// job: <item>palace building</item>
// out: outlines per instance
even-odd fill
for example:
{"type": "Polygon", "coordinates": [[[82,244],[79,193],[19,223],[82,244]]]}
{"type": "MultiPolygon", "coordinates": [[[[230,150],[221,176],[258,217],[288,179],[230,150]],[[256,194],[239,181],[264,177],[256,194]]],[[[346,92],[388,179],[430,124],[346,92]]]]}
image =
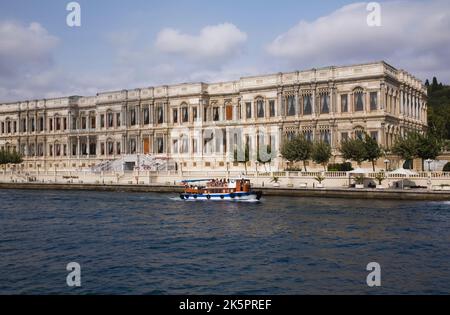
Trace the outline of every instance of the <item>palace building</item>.
{"type": "MultiPolygon", "coordinates": [[[[238,144],[246,143],[254,153],[262,146],[270,146],[273,158],[270,163],[275,169],[281,167],[282,160],[278,153],[282,140],[300,132],[308,139],[326,141],[332,146],[334,155],[339,158],[338,145],[343,139],[360,136],[365,132],[376,138],[380,145],[389,149],[396,137],[410,130],[425,130],[427,126],[427,92],[422,82],[407,72],[394,68],[384,61],[350,66],[331,67],[286,73],[246,77],[236,81],[215,83],[190,83],[99,93],[95,96],[74,96],[0,104],[0,149],[19,151],[24,157],[23,169],[43,168],[76,169],[91,167],[109,160],[115,160],[127,155],[147,155],[171,160],[184,169],[202,170],[241,167],[240,163],[235,163],[235,151],[238,144]]],[[[249,166],[256,161],[256,152],[250,159],[249,166]]]]}

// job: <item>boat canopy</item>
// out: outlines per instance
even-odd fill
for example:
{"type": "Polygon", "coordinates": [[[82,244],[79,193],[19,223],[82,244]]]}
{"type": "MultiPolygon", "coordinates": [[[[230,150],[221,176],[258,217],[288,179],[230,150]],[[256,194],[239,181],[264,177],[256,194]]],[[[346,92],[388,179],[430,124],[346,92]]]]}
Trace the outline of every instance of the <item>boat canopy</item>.
{"type": "MultiPolygon", "coordinates": [[[[193,179],[181,180],[177,182],[183,183],[187,183],[204,182],[208,182],[218,179],[216,178],[209,178],[205,179],[193,179]]],[[[231,178],[228,180],[233,181],[243,180],[247,181],[251,179],[246,178],[231,178]]]]}
{"type": "Polygon", "coordinates": [[[206,182],[214,180],[210,178],[208,179],[196,179],[184,180],[178,181],[181,183],[187,183],[202,182],[206,182]]]}

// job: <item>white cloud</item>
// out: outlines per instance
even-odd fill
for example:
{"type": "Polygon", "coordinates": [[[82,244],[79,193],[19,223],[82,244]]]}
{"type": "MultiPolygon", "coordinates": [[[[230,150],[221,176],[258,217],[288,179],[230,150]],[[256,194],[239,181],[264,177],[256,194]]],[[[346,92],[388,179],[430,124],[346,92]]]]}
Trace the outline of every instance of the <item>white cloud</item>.
{"type": "Polygon", "coordinates": [[[302,20],[294,27],[279,36],[268,45],[267,50],[272,56],[278,57],[292,66],[301,67],[314,67],[326,65],[385,60],[398,67],[403,67],[407,70],[423,78],[436,73],[441,79],[450,80],[450,57],[450,31],[450,2],[438,0],[426,1],[397,1],[381,2],[381,17],[382,27],[368,27],[366,20],[369,13],[366,9],[367,3],[356,3],[345,6],[328,15],[309,22],[302,20]]]}
{"type": "Polygon", "coordinates": [[[33,22],[26,26],[13,21],[0,21],[0,76],[9,75],[7,76],[20,74],[20,70],[26,69],[31,70],[31,68],[42,68],[48,66],[52,61],[52,51],[59,41],[56,37],[51,35],[38,23],[33,22]]]}
{"type": "Polygon", "coordinates": [[[241,46],[247,39],[247,35],[231,23],[226,23],[217,25],[204,27],[201,31],[199,35],[191,35],[182,33],[178,30],[170,28],[163,29],[157,36],[155,45],[161,52],[179,54],[187,56],[196,59],[226,59],[236,54],[239,50],[241,46]]]}

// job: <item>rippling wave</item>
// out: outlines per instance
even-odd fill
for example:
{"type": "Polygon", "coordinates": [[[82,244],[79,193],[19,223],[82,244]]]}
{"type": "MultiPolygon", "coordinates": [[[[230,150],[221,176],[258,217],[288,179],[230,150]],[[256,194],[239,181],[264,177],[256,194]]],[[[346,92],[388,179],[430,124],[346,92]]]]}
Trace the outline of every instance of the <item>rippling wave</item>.
{"type": "Polygon", "coordinates": [[[0,194],[0,294],[316,294],[348,293],[403,294],[450,294],[450,204],[446,202],[401,202],[393,201],[268,197],[258,203],[216,202],[186,202],[169,195],[116,192],[34,191],[2,190],[0,194]],[[66,264],[73,261],[80,263],[82,271],[82,287],[75,289],[66,286],[66,264]],[[382,287],[374,289],[366,286],[366,265],[373,261],[380,263],[382,270],[382,287]]]}

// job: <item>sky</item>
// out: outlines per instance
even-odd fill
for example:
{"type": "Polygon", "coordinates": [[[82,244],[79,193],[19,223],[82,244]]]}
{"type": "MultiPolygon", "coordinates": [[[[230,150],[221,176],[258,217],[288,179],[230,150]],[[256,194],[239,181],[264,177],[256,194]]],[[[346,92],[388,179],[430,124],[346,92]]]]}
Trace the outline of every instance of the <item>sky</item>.
{"type": "Polygon", "coordinates": [[[402,0],[380,1],[380,25],[369,26],[367,16],[374,13],[367,8],[369,3],[339,0],[302,1],[298,0],[168,0],[162,1],[140,0],[78,0],[81,10],[81,26],[69,27],[66,21],[67,15],[72,13],[65,8],[72,1],[56,0],[0,0],[0,102],[6,102],[74,95],[94,95],[100,92],[188,82],[214,82],[238,79],[245,76],[369,62],[384,60],[398,69],[404,69],[423,80],[436,76],[445,83],[450,83],[450,0],[402,0]]]}

